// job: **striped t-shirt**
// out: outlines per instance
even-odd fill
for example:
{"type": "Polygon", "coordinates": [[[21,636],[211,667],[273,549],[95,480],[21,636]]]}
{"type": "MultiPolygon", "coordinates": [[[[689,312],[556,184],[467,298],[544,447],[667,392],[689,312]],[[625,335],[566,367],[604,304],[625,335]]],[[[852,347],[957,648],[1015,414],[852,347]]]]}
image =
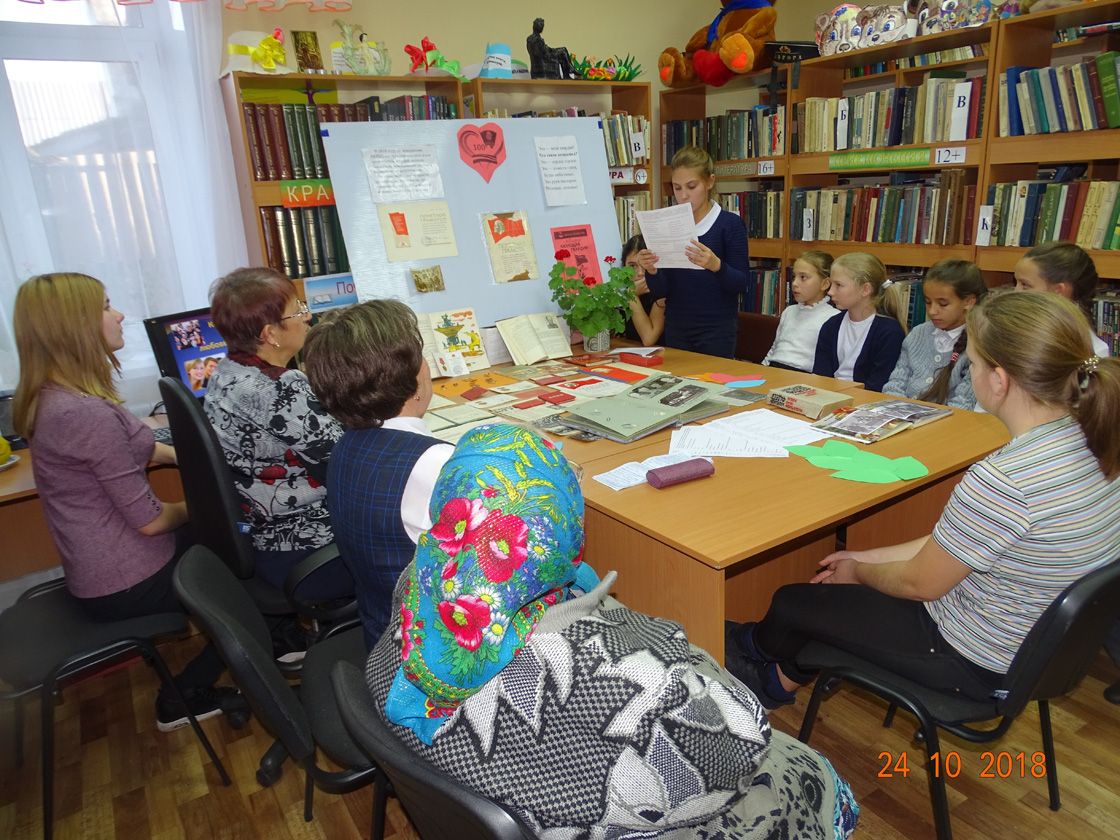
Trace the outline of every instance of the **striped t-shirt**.
{"type": "Polygon", "coordinates": [[[1042,613],[1068,585],[1093,570],[1120,558],[1120,478],[1107,481],[1089,449],[1079,424],[1069,415],[1032,429],[970,468],[955,490],[933,532],[934,539],[946,551],[973,570],[956,587],[925,606],[946,640],[967,659],[989,670],[1006,674],[1020,645],[1042,613]]]}

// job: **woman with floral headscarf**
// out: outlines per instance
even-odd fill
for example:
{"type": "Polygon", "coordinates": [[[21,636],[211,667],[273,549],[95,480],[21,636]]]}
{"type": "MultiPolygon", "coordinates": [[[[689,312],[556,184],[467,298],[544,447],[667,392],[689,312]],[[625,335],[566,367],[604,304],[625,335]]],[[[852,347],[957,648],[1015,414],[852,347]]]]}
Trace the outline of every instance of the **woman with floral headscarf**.
{"type": "Polygon", "coordinates": [[[617,576],[609,572],[602,581],[583,561],[583,500],[577,479],[560,451],[528,430],[507,424],[476,428],[464,436],[437,479],[431,502],[433,528],[421,535],[414,560],[401,577],[394,595],[397,616],[370,654],[366,677],[377,704],[403,744],[463,784],[511,809],[538,835],[605,837],[623,831],[666,837],[769,837],[776,832],[800,838],[842,838],[853,830],[858,810],[848,788],[821,756],[788,736],[772,731],[757,699],[702,651],[689,645],[680,625],[630,611],[607,595],[617,576]]]}

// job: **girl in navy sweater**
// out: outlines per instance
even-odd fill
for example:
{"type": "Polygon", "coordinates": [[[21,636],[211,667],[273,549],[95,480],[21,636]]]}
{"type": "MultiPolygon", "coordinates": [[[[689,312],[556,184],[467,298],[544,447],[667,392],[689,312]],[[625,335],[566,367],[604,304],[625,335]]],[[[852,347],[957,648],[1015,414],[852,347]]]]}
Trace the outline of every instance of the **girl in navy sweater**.
{"type": "Polygon", "coordinates": [[[905,334],[898,318],[898,294],[890,290],[891,282],[887,280],[885,266],[877,257],[864,253],[851,253],[837,258],[832,264],[830,289],[833,305],[845,311],[834,316],[821,326],[812,373],[862,383],[867,390],[882,391],[898,360],[905,334]],[[888,314],[882,315],[876,311],[881,301],[888,314]]]}
{"type": "Polygon", "coordinates": [[[734,355],[740,295],[746,291],[748,274],[748,246],[745,225],[737,215],[723,210],[710,196],[716,182],[712,158],[702,149],[690,145],[677,152],[672,161],[672,183],[676,202],[691,204],[697,235],[685,249],[688,260],[700,270],[657,268],[657,255],[647,249],[640,251],[638,257],[653,297],[666,299],[664,344],[670,347],[730,358],[734,355]]]}

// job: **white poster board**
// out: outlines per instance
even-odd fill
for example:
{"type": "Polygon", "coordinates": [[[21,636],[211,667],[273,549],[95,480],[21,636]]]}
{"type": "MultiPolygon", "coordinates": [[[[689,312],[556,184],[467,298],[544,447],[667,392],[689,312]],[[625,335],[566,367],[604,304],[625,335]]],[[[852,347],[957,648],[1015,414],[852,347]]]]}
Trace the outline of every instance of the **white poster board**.
{"type": "MultiPolygon", "coordinates": [[[[324,144],[340,222],[360,301],[387,296],[405,301],[418,313],[472,307],[480,326],[492,325],[501,318],[555,309],[546,281],[555,256],[550,228],[590,224],[599,258],[620,255],[621,247],[600,122],[597,118],[534,118],[345,123],[323,123],[324,144]],[[529,279],[498,282],[492,262],[493,236],[485,236],[486,217],[522,211],[528,223],[536,266],[529,279]],[[545,147],[564,146],[575,139],[585,202],[550,206],[538,162],[538,138],[545,138],[545,147]],[[491,123],[502,128],[505,157],[496,167],[483,161],[474,169],[461,156],[459,130],[468,125],[483,131],[491,123]],[[410,270],[441,266],[444,290],[418,293],[410,270]],[[369,168],[385,197],[413,199],[375,203],[369,168]],[[403,182],[391,176],[395,159],[402,161],[403,182]],[[422,223],[419,236],[409,216],[422,223]],[[409,260],[410,253],[436,254],[409,260]],[[429,163],[433,157],[439,174],[432,173],[429,163]],[[451,236],[441,225],[449,217],[451,236]],[[424,214],[413,211],[424,203],[424,214]]],[[[565,201],[575,201],[579,194],[568,188],[565,201]]],[[[479,135],[469,130],[463,136],[469,140],[479,135]]]]}

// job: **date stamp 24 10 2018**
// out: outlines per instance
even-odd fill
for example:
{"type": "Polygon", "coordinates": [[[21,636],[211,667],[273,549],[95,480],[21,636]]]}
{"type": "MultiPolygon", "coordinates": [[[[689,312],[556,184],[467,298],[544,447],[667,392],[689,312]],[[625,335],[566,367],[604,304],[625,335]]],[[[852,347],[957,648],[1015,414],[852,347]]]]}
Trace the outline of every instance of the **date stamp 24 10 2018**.
{"type": "MultiPolygon", "coordinates": [[[[1024,752],[1014,753],[1003,750],[980,752],[980,765],[976,769],[978,778],[1044,778],[1046,774],[1045,754],[1039,750],[1028,755],[1024,752]]],[[[878,778],[909,777],[911,770],[909,765],[908,754],[904,751],[897,754],[883,750],[877,757],[883,764],[877,775],[878,778]]],[[[934,775],[952,779],[958,778],[962,772],[962,758],[956,750],[943,753],[935,752],[930,757],[930,765],[934,775]]]]}

